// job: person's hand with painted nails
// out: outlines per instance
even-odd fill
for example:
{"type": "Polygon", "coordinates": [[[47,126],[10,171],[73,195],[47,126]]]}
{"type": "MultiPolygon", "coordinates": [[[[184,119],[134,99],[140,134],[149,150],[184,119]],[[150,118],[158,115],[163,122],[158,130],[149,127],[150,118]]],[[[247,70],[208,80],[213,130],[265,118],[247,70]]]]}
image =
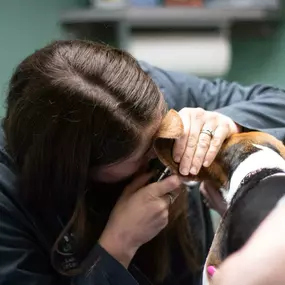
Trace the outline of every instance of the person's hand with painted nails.
{"type": "Polygon", "coordinates": [[[202,166],[207,167],[212,163],[220,149],[222,144],[226,138],[230,137],[233,134],[240,132],[240,127],[230,118],[217,112],[207,111],[201,108],[184,108],[179,113],[182,119],[184,127],[184,135],[175,142],[173,152],[173,158],[175,162],[180,164],[180,173],[183,175],[188,175],[189,173],[196,175],[200,170],[202,166]]]}

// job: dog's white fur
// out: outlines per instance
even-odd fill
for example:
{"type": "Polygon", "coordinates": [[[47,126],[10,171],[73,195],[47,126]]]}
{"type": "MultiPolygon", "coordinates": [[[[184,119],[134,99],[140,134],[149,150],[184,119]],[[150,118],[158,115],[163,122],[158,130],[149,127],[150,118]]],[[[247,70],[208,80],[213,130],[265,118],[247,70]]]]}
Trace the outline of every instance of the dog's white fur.
{"type": "Polygon", "coordinates": [[[273,150],[267,147],[259,145],[253,145],[260,150],[248,156],[237,168],[234,172],[230,181],[229,191],[223,193],[228,206],[231,201],[240,185],[242,181],[248,174],[257,170],[262,169],[269,168],[267,169],[279,168],[285,172],[285,160],[277,153],[273,150]]]}
{"type": "MultiPolygon", "coordinates": [[[[285,160],[277,153],[273,150],[267,147],[259,145],[252,144],[260,150],[248,156],[237,168],[234,172],[230,181],[229,186],[229,191],[221,191],[227,203],[228,207],[231,201],[239,187],[242,181],[248,174],[258,170],[267,168],[268,169],[279,168],[285,172],[285,160]]],[[[207,269],[204,265],[203,274],[203,285],[208,285],[207,269]]]]}

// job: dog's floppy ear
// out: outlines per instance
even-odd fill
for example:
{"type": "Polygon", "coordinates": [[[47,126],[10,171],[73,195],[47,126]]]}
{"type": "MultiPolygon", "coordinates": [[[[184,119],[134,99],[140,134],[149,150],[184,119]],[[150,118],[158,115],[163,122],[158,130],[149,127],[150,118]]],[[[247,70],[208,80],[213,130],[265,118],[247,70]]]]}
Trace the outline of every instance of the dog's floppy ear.
{"type": "Polygon", "coordinates": [[[155,151],[158,157],[163,164],[171,168],[172,171],[177,174],[178,172],[178,164],[173,161],[172,154],[172,150],[175,138],[177,139],[183,135],[184,129],[183,123],[181,118],[179,114],[174,110],[170,110],[166,115],[163,120],[160,127],[155,139],[154,146],[155,151]]]}
{"type": "MultiPolygon", "coordinates": [[[[171,109],[166,115],[163,120],[159,129],[156,135],[156,138],[154,142],[154,148],[157,155],[159,159],[165,166],[169,167],[174,174],[179,174],[179,165],[173,159],[172,151],[175,140],[181,137],[184,132],[184,128],[182,120],[180,116],[176,111],[171,109]]],[[[199,181],[205,180],[210,178],[209,173],[216,169],[220,174],[220,171],[217,165],[214,164],[207,169],[204,168],[204,166],[196,176],[190,174],[183,178],[185,179],[199,181]]]]}
{"type": "MultiPolygon", "coordinates": [[[[184,128],[182,120],[180,116],[176,111],[171,109],[166,115],[162,122],[159,130],[157,133],[156,138],[154,142],[154,148],[157,155],[159,159],[165,166],[169,167],[174,174],[180,175],[179,170],[179,165],[173,159],[172,151],[175,140],[181,137],[184,132],[184,128]]],[[[210,167],[206,168],[202,167],[200,171],[197,175],[193,175],[189,173],[186,177],[184,176],[182,177],[186,180],[200,181],[208,179],[215,177],[219,177],[223,175],[223,171],[222,171],[217,163],[213,163],[210,167]]]]}
{"type": "Polygon", "coordinates": [[[184,128],[181,117],[180,116],[175,110],[171,109],[166,115],[163,119],[156,137],[157,137],[158,140],[160,138],[165,139],[176,139],[182,136],[183,134],[184,128]]]}

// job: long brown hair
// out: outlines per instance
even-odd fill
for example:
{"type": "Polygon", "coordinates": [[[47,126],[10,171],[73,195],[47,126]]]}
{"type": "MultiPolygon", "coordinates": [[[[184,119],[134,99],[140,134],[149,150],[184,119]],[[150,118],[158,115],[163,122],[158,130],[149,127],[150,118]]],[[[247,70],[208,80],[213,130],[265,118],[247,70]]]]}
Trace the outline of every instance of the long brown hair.
{"type": "MultiPolygon", "coordinates": [[[[140,67],[136,60],[126,52],[107,46],[84,41],[74,40],[72,41],[57,41],[35,52],[24,60],[17,68],[11,79],[7,101],[7,114],[4,121],[4,128],[7,140],[7,148],[13,157],[19,172],[20,191],[28,205],[44,216],[54,213],[60,213],[64,216],[75,219],[81,227],[79,231],[81,236],[86,236],[86,212],[84,200],[90,166],[100,167],[117,161],[130,155],[138,146],[143,128],[149,125],[155,118],[161,98],[159,90],[152,80],[140,67]]],[[[150,278],[161,280],[166,276],[169,266],[167,239],[167,231],[178,236],[190,266],[194,266],[194,252],[187,221],[187,200],[184,194],[177,208],[180,214],[176,216],[176,221],[141,250],[146,269],[150,278]],[[153,263],[149,262],[156,256],[162,257],[165,252],[165,259],[159,259],[153,263]]]]}

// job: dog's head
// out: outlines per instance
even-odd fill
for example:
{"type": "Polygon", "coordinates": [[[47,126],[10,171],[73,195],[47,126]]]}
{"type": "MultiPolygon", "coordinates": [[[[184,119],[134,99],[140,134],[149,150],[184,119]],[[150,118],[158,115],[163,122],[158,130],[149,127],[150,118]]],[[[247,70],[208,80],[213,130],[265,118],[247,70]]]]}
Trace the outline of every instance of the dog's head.
{"type": "MultiPolygon", "coordinates": [[[[205,264],[203,280],[203,284],[211,284],[210,277],[205,269],[209,266],[213,266],[218,267],[227,256],[241,247],[266,216],[285,191],[279,187],[275,187],[268,198],[268,187],[281,183],[285,184],[285,176],[279,178],[265,180],[263,179],[277,173],[285,172],[285,152],[283,144],[271,135],[260,132],[249,132],[247,133],[235,134],[228,138],[223,144],[213,163],[207,168],[203,167],[197,176],[190,175],[183,178],[188,180],[195,181],[211,180],[225,189],[224,196],[228,205],[228,209],[221,221],[216,233],[205,264]]],[[[180,137],[183,133],[183,123],[178,113],[174,110],[170,110],[163,121],[154,144],[155,151],[162,163],[170,168],[172,172],[179,175],[179,165],[175,163],[172,157],[172,151],[174,140],[180,137]]]]}

